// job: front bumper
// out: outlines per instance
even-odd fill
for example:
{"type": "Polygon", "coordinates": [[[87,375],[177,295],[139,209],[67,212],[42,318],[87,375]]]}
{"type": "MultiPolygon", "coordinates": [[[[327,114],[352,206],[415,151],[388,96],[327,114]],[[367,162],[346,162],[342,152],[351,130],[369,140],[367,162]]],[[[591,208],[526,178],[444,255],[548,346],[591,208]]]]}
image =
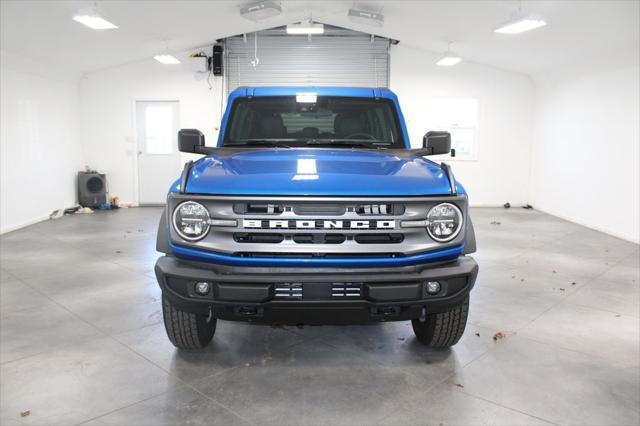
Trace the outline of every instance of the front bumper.
{"type": "Polygon", "coordinates": [[[262,268],[222,266],[185,261],[172,256],[165,256],[158,259],[155,268],[157,278],[164,295],[175,305],[184,311],[205,314],[212,310],[215,317],[219,319],[288,324],[346,324],[393,320],[408,320],[420,317],[424,307],[427,313],[445,311],[461,303],[473,288],[479,267],[473,258],[464,255],[452,262],[418,265],[410,267],[353,269],[321,268],[262,268]],[[211,291],[205,295],[197,295],[194,290],[195,282],[205,281],[211,283],[211,291]],[[438,281],[441,285],[440,293],[430,296],[425,289],[426,281],[438,281]]]}

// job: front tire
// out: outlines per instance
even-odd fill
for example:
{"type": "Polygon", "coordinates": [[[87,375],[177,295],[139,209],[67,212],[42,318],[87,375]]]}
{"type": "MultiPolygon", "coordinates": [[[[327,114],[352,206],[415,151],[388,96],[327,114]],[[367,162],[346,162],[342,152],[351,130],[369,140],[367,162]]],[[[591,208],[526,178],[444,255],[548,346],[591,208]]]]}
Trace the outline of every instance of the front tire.
{"type": "Polygon", "coordinates": [[[468,295],[461,304],[448,311],[426,315],[426,321],[422,322],[418,319],[411,320],[414,332],[418,340],[425,345],[435,348],[447,348],[456,344],[462,336],[465,329],[468,315],[469,303],[468,295]]]}
{"type": "Polygon", "coordinates": [[[167,297],[163,295],[163,311],[164,323],[168,338],[177,348],[191,350],[204,348],[209,344],[213,337],[215,331],[217,320],[211,316],[195,314],[183,311],[174,306],[167,297]]]}

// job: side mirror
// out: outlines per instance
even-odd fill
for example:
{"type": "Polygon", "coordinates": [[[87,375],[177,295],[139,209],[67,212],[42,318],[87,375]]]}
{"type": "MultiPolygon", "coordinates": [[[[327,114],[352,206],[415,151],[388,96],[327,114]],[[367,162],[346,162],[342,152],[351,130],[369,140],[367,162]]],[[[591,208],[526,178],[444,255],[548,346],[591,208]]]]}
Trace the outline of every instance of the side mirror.
{"type": "Polygon", "coordinates": [[[180,152],[193,153],[204,153],[205,143],[205,137],[203,133],[196,129],[181,129],[178,133],[178,147],[180,152]]]}
{"type": "Polygon", "coordinates": [[[443,131],[428,131],[423,138],[423,149],[429,152],[425,155],[433,155],[446,154],[451,152],[451,136],[449,132],[443,131]]]}

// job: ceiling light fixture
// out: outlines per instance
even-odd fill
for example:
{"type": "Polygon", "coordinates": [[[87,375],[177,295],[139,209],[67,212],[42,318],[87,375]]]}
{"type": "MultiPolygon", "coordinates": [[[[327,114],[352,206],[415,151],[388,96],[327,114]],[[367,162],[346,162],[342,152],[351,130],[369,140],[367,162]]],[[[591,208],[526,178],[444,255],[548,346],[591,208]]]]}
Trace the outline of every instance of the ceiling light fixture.
{"type": "Polygon", "coordinates": [[[179,60],[173,56],[169,54],[161,54],[163,55],[158,55],[154,56],[154,59],[159,62],[166,65],[171,65],[180,64],[179,60]]]}
{"type": "Polygon", "coordinates": [[[276,2],[272,1],[262,1],[260,2],[252,3],[245,6],[241,8],[240,15],[244,18],[256,22],[264,20],[282,14],[282,8],[280,4],[276,2]]]}
{"type": "Polygon", "coordinates": [[[543,20],[530,17],[519,17],[512,20],[502,25],[494,30],[495,33],[506,34],[517,34],[539,28],[548,24],[543,20]]]}
{"type": "Polygon", "coordinates": [[[80,11],[72,17],[72,19],[86,26],[95,30],[101,30],[116,29],[119,27],[114,24],[101,17],[98,12],[97,8],[91,8],[87,9],[84,9],[80,11]]]}
{"type": "Polygon", "coordinates": [[[286,30],[287,34],[294,35],[309,35],[324,34],[324,25],[320,23],[315,23],[309,18],[308,20],[298,23],[291,24],[287,25],[286,30]]]}
{"type": "Polygon", "coordinates": [[[447,49],[447,50],[443,56],[436,62],[436,65],[441,66],[452,66],[458,64],[462,59],[462,58],[455,54],[450,50],[451,43],[449,43],[447,49]]]}
{"type": "Polygon", "coordinates": [[[352,22],[380,27],[384,26],[384,17],[382,13],[350,8],[347,15],[352,22]]]}

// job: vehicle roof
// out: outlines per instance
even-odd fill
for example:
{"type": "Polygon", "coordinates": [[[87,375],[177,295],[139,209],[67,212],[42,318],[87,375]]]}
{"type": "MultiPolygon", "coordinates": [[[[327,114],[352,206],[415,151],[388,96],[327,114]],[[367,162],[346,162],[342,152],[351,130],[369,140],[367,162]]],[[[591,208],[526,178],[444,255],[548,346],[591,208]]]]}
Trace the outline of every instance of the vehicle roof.
{"type": "Polygon", "coordinates": [[[241,97],[258,97],[281,96],[292,96],[301,93],[314,93],[320,96],[336,96],[353,97],[397,99],[396,95],[388,89],[384,88],[350,87],[312,86],[275,86],[271,87],[239,87],[229,94],[230,99],[241,97]]]}

